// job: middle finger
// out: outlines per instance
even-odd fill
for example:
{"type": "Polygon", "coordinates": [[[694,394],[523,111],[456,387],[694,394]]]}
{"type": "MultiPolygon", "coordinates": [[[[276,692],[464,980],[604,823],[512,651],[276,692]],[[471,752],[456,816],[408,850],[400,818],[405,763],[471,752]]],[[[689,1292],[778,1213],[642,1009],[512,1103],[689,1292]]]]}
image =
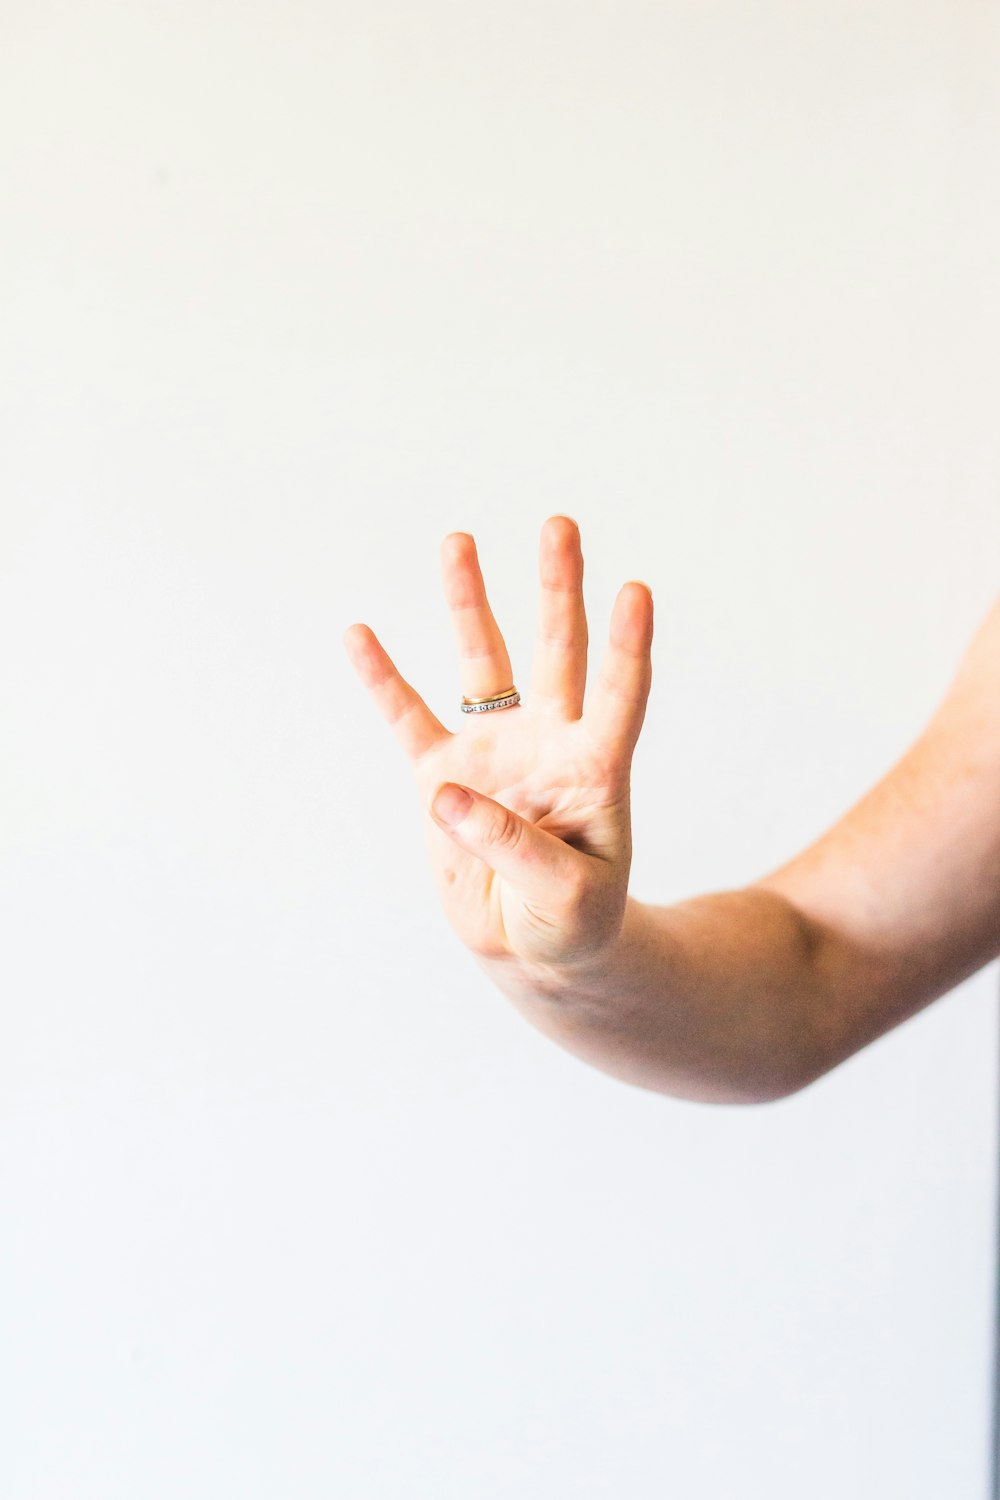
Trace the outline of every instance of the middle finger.
{"type": "Polygon", "coordinates": [[[541,602],[537,638],[531,680],[531,702],[546,700],[569,719],[579,719],[582,715],[587,672],[588,630],[583,594],[583,561],[579,528],[572,518],[557,514],[544,522],[540,544],[540,568],[541,602]]]}

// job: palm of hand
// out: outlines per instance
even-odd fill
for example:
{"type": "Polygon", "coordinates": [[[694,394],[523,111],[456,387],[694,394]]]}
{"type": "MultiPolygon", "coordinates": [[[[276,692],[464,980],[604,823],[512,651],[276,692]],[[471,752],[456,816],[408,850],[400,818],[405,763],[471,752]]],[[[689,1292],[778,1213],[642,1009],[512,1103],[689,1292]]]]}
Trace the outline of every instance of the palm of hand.
{"type": "MultiPolygon", "coordinates": [[[[584,958],[614,938],[624,913],[631,856],[629,772],[651,682],[652,599],[645,585],[625,585],[613,609],[608,652],[583,710],[588,634],[582,596],[583,561],[576,523],[557,515],[543,526],[540,557],[542,600],[538,640],[527,701],[508,709],[465,715],[457,733],[447,730],[399,673],[368,626],[351,626],[344,640],[355,666],[413,765],[424,811],[428,851],[437,890],[452,928],[476,955],[513,958],[529,964],[558,965],[584,958]],[[457,784],[474,794],[469,814],[453,828],[442,823],[431,808],[443,783],[457,784]]],[[[504,641],[488,604],[473,538],[465,533],[451,533],[441,545],[444,585],[456,632],[464,694],[472,699],[503,691],[514,682],[504,641]]]]}
{"type": "Polygon", "coordinates": [[[431,865],[441,902],[455,931],[472,951],[493,957],[509,952],[528,962],[562,962],[611,937],[623,910],[631,855],[627,776],[623,784],[619,766],[603,762],[582,721],[561,721],[520,704],[516,708],[475,717],[446,743],[430,751],[418,777],[426,808],[444,780],[472,788],[498,804],[497,811],[480,830],[475,849],[467,849],[428,812],[425,823],[431,865]],[[530,887],[524,865],[532,856],[523,843],[526,825],[561,841],[564,848],[536,854],[537,884],[530,887]],[[492,851],[506,873],[486,863],[492,851]],[[504,808],[516,818],[503,817],[504,808]]]}

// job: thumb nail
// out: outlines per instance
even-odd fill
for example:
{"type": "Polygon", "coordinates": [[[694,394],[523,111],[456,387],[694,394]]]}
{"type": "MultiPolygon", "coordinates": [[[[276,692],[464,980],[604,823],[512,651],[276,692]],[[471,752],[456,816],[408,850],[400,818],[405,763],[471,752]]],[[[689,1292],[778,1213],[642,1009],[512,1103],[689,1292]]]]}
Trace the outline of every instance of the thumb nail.
{"type": "Polygon", "coordinates": [[[455,826],[464,819],[472,805],[474,799],[464,788],[452,783],[445,783],[440,787],[433,800],[431,811],[437,820],[449,826],[455,826]]]}

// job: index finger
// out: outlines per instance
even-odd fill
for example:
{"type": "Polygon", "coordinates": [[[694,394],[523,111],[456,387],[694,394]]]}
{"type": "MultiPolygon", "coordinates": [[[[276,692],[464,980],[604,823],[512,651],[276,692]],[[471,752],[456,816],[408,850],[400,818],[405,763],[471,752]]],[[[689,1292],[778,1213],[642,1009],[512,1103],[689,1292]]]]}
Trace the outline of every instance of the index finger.
{"type": "Polygon", "coordinates": [[[373,632],[367,625],[359,623],[350,626],[344,634],[343,642],[354,667],[409,759],[414,762],[445,738],[451,738],[452,733],[437,718],[419,694],[401,675],[373,632]]]}

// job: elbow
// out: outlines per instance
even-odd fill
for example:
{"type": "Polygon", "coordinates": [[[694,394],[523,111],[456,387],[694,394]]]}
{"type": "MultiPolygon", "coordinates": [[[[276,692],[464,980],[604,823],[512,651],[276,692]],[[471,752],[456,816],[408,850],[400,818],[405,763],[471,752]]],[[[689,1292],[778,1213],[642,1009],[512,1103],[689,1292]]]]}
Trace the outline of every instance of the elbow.
{"type": "Polygon", "coordinates": [[[805,1059],[795,1055],[787,1057],[770,1058],[767,1062],[733,1071],[728,1078],[718,1080],[718,1087],[708,1094],[702,1096],[707,1101],[743,1105],[757,1105],[778,1103],[798,1095],[829,1071],[829,1065],[825,1060],[805,1059]]]}

